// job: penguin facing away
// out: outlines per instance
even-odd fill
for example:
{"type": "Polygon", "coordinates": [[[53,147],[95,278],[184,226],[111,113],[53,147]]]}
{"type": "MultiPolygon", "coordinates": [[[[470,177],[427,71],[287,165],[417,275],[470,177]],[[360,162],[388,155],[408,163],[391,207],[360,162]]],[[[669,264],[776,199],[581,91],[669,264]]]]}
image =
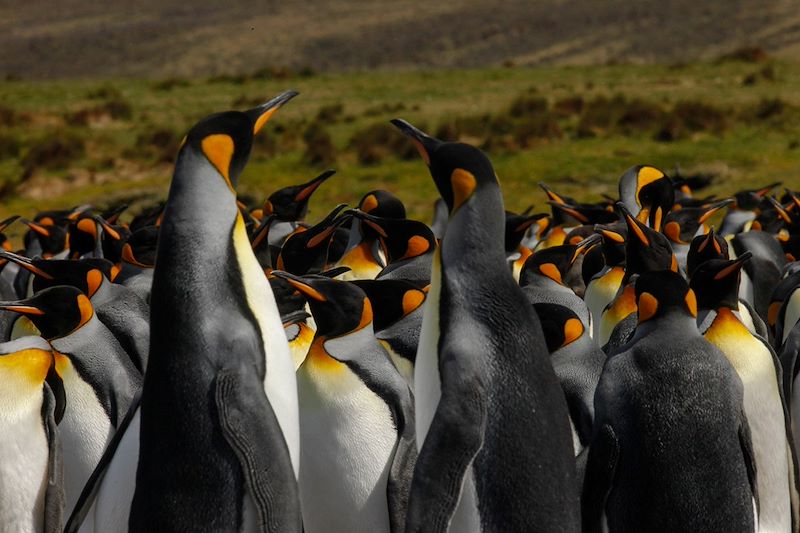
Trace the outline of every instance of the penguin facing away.
{"type": "Polygon", "coordinates": [[[538,320],[506,265],[503,242],[504,212],[500,190],[490,162],[482,152],[466,144],[440,142],[401,120],[392,123],[411,138],[429,168],[435,183],[450,212],[446,234],[434,257],[431,286],[426,300],[414,375],[418,455],[409,501],[407,531],[526,531],[535,523],[539,531],[578,531],[577,489],[567,406],[552,367],[538,320]]]}
{"type": "Polygon", "coordinates": [[[688,531],[755,531],[755,468],[747,420],[743,408],[743,394],[741,381],[722,353],[703,338],[695,325],[696,303],[694,294],[680,275],[667,271],[641,273],[635,284],[639,321],[634,338],[623,351],[609,357],[599,381],[595,398],[595,423],[584,482],[583,517],[584,531],[648,531],[657,532],[688,531]]]}
{"type": "Polygon", "coordinates": [[[269,284],[252,251],[234,190],[237,178],[246,164],[255,134],[280,106],[297,94],[291,90],[250,111],[217,113],[200,121],[190,130],[179,152],[160,231],[152,291],[150,356],[142,394],[139,457],[129,525],[134,532],[161,529],[188,531],[228,530],[301,531],[301,520],[296,480],[299,436],[294,368],[269,284]]]}

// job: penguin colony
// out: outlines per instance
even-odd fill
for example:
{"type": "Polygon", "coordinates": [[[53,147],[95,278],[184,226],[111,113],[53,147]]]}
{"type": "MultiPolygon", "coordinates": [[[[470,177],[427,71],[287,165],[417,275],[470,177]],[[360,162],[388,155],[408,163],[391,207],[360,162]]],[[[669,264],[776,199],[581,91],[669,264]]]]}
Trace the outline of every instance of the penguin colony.
{"type": "Polygon", "coordinates": [[[620,176],[619,197],[593,204],[580,203],[541,184],[550,212],[517,214],[505,211],[497,177],[487,156],[472,146],[435,139],[401,119],[392,122],[417,148],[441,196],[431,226],[407,218],[401,199],[382,189],[367,193],[354,209],[341,204],[315,222],[306,219],[310,198],[334,173],[275,191],[257,208],[237,200],[236,186],[256,136],[278,109],[297,94],[290,90],[251,110],[216,113],[195,124],[180,146],[167,202],[123,224],[120,210],[101,212],[90,206],[39,213],[31,220],[14,217],[0,223],[0,530],[11,532],[499,532],[799,531],[800,509],[796,437],[800,418],[800,364],[800,195],[789,190],[776,199],[773,184],[720,199],[692,195],[706,183],[668,176],[650,165],[635,166],[620,176]],[[27,225],[23,250],[15,252],[2,232],[15,221],[27,225]],[[718,230],[708,223],[726,209],[718,230]]]}

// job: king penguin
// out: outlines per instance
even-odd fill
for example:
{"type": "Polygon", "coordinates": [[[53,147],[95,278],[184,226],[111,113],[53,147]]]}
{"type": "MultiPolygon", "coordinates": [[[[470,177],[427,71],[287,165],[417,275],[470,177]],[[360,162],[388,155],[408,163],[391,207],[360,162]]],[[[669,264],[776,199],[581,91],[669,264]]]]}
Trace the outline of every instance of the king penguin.
{"type": "Polygon", "coordinates": [[[739,307],[738,292],[741,268],[750,257],[749,252],[732,261],[712,260],[701,264],[692,276],[691,284],[697,295],[698,306],[714,310],[706,320],[710,325],[702,331],[705,338],[723,352],[739,376],[744,386],[744,408],[749,424],[755,459],[759,509],[758,518],[760,531],[798,531],[792,516],[797,514],[798,494],[796,485],[793,447],[791,441],[791,427],[783,396],[780,364],[776,354],[765,340],[752,334],[736,315],[739,307]]]}
{"type": "Polygon", "coordinates": [[[64,390],[55,368],[55,361],[49,345],[40,337],[25,337],[13,341],[0,344],[0,445],[0,517],[0,527],[3,531],[33,533],[56,533],[61,531],[64,504],[62,462],[57,424],[63,415],[65,404],[64,390]]]}
{"type": "Polygon", "coordinates": [[[277,271],[274,275],[283,277],[306,297],[318,328],[307,357],[297,372],[301,436],[300,490],[304,525],[306,533],[404,532],[408,497],[416,454],[413,399],[409,387],[374,336],[372,306],[365,293],[354,284],[321,277],[299,278],[277,271]]]}
{"type": "Polygon", "coordinates": [[[679,274],[667,271],[643,272],[634,283],[639,317],[635,335],[624,351],[608,357],[598,384],[594,402],[595,421],[586,470],[583,495],[583,531],[636,532],[715,531],[754,532],[755,469],[747,420],[743,410],[742,383],[723,354],[702,337],[695,324],[696,306],[695,295],[679,274]]]}
{"type": "Polygon", "coordinates": [[[504,246],[504,209],[499,185],[489,159],[478,149],[465,144],[440,142],[400,119],[392,123],[412,139],[450,211],[446,234],[433,259],[431,287],[425,305],[414,375],[418,455],[409,501],[407,532],[529,531],[533,523],[538,531],[579,531],[578,494],[567,404],[551,365],[539,321],[507,268],[504,246]]]}
{"type": "Polygon", "coordinates": [[[173,530],[188,531],[233,530],[283,532],[302,530],[297,486],[299,438],[296,384],[293,364],[275,302],[267,280],[252,251],[233,188],[248,159],[254,136],[280,106],[297,94],[291,90],[248,112],[222,112],[201,120],[187,134],[179,152],[159,235],[151,302],[151,336],[148,366],[142,393],[140,441],[135,491],[130,509],[129,528],[133,531],[173,530]]]}

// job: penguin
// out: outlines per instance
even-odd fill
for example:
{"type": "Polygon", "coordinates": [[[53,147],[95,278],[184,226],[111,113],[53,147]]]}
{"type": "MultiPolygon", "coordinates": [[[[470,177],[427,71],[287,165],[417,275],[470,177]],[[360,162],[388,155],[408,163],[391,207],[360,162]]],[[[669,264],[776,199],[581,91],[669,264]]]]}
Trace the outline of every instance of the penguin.
{"type": "Polygon", "coordinates": [[[679,274],[668,271],[653,271],[640,274],[634,283],[639,317],[635,335],[626,349],[607,358],[595,395],[595,423],[587,463],[583,494],[583,531],[755,531],[755,468],[747,419],[744,413],[742,383],[723,354],[702,337],[695,324],[696,306],[694,293],[679,274]]]}
{"type": "Polygon", "coordinates": [[[413,393],[414,364],[418,346],[424,307],[428,286],[420,287],[409,281],[379,278],[375,280],[357,280],[352,282],[364,291],[370,300],[374,314],[373,327],[376,337],[388,354],[397,369],[406,380],[413,393]]]}
{"type": "Polygon", "coordinates": [[[64,484],[66,512],[70,514],[86,482],[99,461],[119,422],[126,414],[133,400],[141,389],[142,378],[130,359],[110,332],[99,321],[88,298],[75,287],[57,286],[43,290],[26,300],[0,304],[0,308],[27,315],[50,345],[55,355],[55,368],[63,383],[67,404],[59,429],[64,452],[64,484]]]}
{"type": "Polygon", "coordinates": [[[692,278],[691,285],[696,294],[698,306],[713,310],[710,317],[706,318],[707,327],[701,330],[705,338],[723,352],[739,376],[744,386],[744,410],[749,423],[755,461],[759,508],[758,518],[760,531],[797,531],[797,508],[800,501],[796,485],[794,452],[791,440],[791,429],[782,389],[780,362],[769,344],[763,339],[752,334],[737,316],[738,306],[738,287],[741,268],[750,257],[749,252],[732,261],[712,260],[699,265],[692,278]]]}
{"type": "Polygon", "coordinates": [[[655,224],[659,206],[663,217],[672,209],[675,199],[675,194],[673,185],[669,177],[662,171],[654,166],[646,165],[636,165],[625,171],[619,180],[619,197],[621,202],[630,213],[638,220],[659,231],[658,224],[655,224]]]}
{"type": "Polygon", "coordinates": [[[147,226],[133,232],[123,246],[121,254],[121,270],[114,281],[129,288],[144,301],[149,304],[153,279],[156,249],[159,233],[159,228],[155,226],[147,226]]]}
{"type": "Polygon", "coordinates": [[[433,179],[450,212],[446,234],[433,260],[431,285],[425,305],[414,374],[415,414],[419,452],[411,487],[406,531],[523,531],[535,524],[538,531],[579,531],[578,496],[567,405],[552,367],[538,320],[506,266],[503,242],[504,210],[499,186],[489,159],[478,149],[465,144],[441,142],[397,118],[391,122],[410,138],[430,170],[433,179]]]}
{"type": "Polygon", "coordinates": [[[575,245],[566,244],[548,248],[535,252],[526,262],[520,276],[520,285],[527,299],[532,306],[538,303],[548,303],[562,306],[575,312],[581,321],[584,329],[591,332],[592,320],[585,302],[569,287],[564,284],[564,280],[578,257],[597,244],[602,238],[595,234],[575,245]]]}
{"type": "Polygon", "coordinates": [[[408,497],[416,454],[413,399],[409,387],[374,336],[372,307],[365,293],[353,284],[321,277],[299,278],[276,270],[275,276],[283,277],[306,297],[318,327],[308,355],[297,371],[298,392],[300,407],[301,453],[299,484],[305,531],[309,533],[366,531],[375,532],[404,532],[408,497]]]}
{"type": "Polygon", "coordinates": [[[64,502],[63,487],[63,463],[57,425],[61,420],[65,406],[63,386],[55,369],[55,361],[49,345],[40,337],[26,337],[9,342],[0,343],[0,402],[2,414],[0,418],[0,493],[4,495],[0,500],[0,523],[5,531],[55,533],[62,531],[64,502]]]}
{"type": "Polygon", "coordinates": [[[285,238],[298,227],[300,221],[304,220],[308,212],[309,201],[314,192],[326,181],[337,172],[332,169],[328,169],[310,181],[302,184],[285,187],[273,192],[264,203],[262,210],[264,217],[273,217],[276,221],[271,227],[267,239],[269,244],[273,246],[280,246],[285,238]]]}
{"type": "Polygon", "coordinates": [[[711,259],[729,259],[728,243],[725,239],[716,233],[712,226],[707,234],[695,236],[691,242],[687,253],[686,272],[690,277],[698,266],[704,262],[711,259]]]}
{"type": "Polygon", "coordinates": [[[684,270],[687,268],[687,257],[692,239],[700,232],[705,232],[704,225],[716,212],[732,203],[733,199],[727,199],[700,207],[685,207],[676,211],[669,212],[665,217],[662,231],[669,239],[677,258],[679,267],[684,270]]]}
{"type": "Polygon", "coordinates": [[[376,217],[360,210],[347,211],[378,234],[378,241],[386,261],[386,266],[378,272],[375,279],[399,279],[426,284],[430,283],[430,266],[436,246],[435,238],[429,227],[422,222],[401,218],[376,217]]]}
{"type": "Polygon", "coordinates": [[[507,261],[511,264],[512,274],[517,282],[519,280],[519,276],[523,266],[528,258],[533,252],[533,250],[522,245],[522,241],[529,229],[538,221],[549,216],[545,213],[539,213],[531,215],[520,215],[506,211],[505,232],[505,236],[504,240],[507,257],[507,261]]]}
{"type": "Polygon", "coordinates": [[[743,265],[742,279],[739,289],[740,298],[750,304],[763,321],[768,321],[769,304],[771,295],[780,281],[783,269],[787,261],[780,245],[774,235],[761,231],[749,231],[735,235],[730,242],[729,250],[732,259],[748,251],[753,254],[752,259],[743,265]]]}
{"type": "Polygon", "coordinates": [[[236,200],[235,185],[247,161],[254,136],[278,108],[298,93],[291,90],[248,112],[231,111],[210,115],[191,128],[180,148],[159,234],[152,285],[150,350],[140,407],[140,435],[135,487],[128,524],[131,531],[162,529],[188,531],[229,530],[298,531],[302,529],[297,485],[299,438],[296,384],[293,365],[277,308],[266,277],[254,256],[236,200]]]}
{"type": "Polygon", "coordinates": [[[584,293],[584,300],[589,311],[592,323],[592,338],[599,343],[600,335],[601,318],[604,310],[616,297],[620,289],[625,272],[625,245],[627,230],[625,223],[619,223],[612,226],[595,225],[595,230],[603,237],[602,244],[598,247],[602,255],[604,267],[586,283],[586,289],[584,293]]]}
{"type": "Polygon", "coordinates": [[[740,191],[734,194],[734,202],[730,207],[723,220],[719,232],[723,237],[737,234],[743,231],[748,224],[755,220],[756,216],[756,210],[765,198],[773,189],[782,183],[776,182],[756,189],[740,191]]]}
{"type": "MultiPolygon", "coordinates": [[[[573,434],[573,448],[576,456],[583,452],[591,440],[594,415],[594,394],[606,359],[605,355],[591,338],[589,332],[578,315],[572,310],[561,305],[546,303],[535,303],[534,307],[541,323],[555,373],[558,378],[566,397],[573,434]]],[[[579,467],[579,477],[582,481],[582,468],[579,467]]]]}
{"type": "Polygon", "coordinates": [[[625,250],[626,260],[625,273],[621,281],[621,287],[617,296],[602,313],[599,343],[606,353],[612,352],[627,342],[636,326],[636,303],[631,277],[649,271],[669,270],[678,272],[677,260],[667,239],[663,234],[649,227],[633,216],[621,202],[617,205],[627,225],[627,238],[625,242],[625,250]]]}
{"type": "Polygon", "coordinates": [[[430,227],[436,239],[440,240],[443,238],[446,228],[449,215],[446,203],[441,198],[437,198],[434,204],[434,211],[432,221],[430,227]]]}
{"type": "Polygon", "coordinates": [[[349,221],[349,215],[338,216],[347,205],[339,203],[324,219],[308,229],[301,227],[287,237],[284,242],[276,261],[276,268],[285,271],[298,275],[321,272],[325,268],[328,257],[328,247],[331,238],[338,226],[349,221]]]}

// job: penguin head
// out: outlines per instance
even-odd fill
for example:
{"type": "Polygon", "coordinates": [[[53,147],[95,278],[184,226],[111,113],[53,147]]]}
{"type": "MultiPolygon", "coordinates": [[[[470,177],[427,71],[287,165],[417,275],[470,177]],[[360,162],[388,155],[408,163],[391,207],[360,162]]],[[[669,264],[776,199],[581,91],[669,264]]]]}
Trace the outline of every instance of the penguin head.
{"type": "Polygon", "coordinates": [[[674,188],[671,180],[664,172],[650,165],[637,165],[627,170],[621,177],[619,181],[619,193],[621,201],[632,215],[640,221],[649,224],[658,231],[660,227],[659,218],[663,218],[671,209],[675,200],[674,188]]]}
{"type": "Polygon", "coordinates": [[[323,269],[328,255],[328,245],[337,227],[349,220],[351,215],[338,216],[347,205],[341,204],[333,209],[323,220],[309,228],[300,227],[286,238],[277,259],[277,268],[298,275],[318,272],[323,269]]]}
{"type": "Polygon", "coordinates": [[[314,192],[328,179],[336,173],[334,169],[329,169],[308,182],[302,184],[285,187],[276,191],[270,195],[263,205],[262,211],[264,216],[274,215],[278,220],[287,221],[298,221],[304,219],[307,213],[309,200],[314,192]]]}
{"type": "Polygon", "coordinates": [[[349,210],[348,213],[360,220],[377,235],[387,255],[388,263],[417,257],[435,251],[436,241],[432,231],[426,224],[418,221],[402,218],[394,218],[374,216],[359,210],[349,210]]]}
{"type": "Polygon", "coordinates": [[[506,253],[512,253],[516,251],[529,228],[540,220],[548,217],[547,213],[538,213],[530,215],[521,215],[506,211],[505,228],[505,237],[504,241],[506,253]]]}
{"type": "Polygon", "coordinates": [[[668,313],[675,312],[696,318],[697,314],[697,302],[695,294],[680,274],[669,270],[643,272],[635,280],[635,294],[638,310],[638,320],[639,324],[664,316],[668,313]]]}
{"type": "Polygon", "coordinates": [[[402,201],[389,191],[383,190],[374,190],[365,194],[359,202],[358,209],[363,212],[377,217],[397,219],[406,219],[406,213],[405,207],[402,201]]]}
{"type": "Polygon", "coordinates": [[[4,233],[5,231],[12,223],[20,218],[18,215],[14,215],[0,222],[0,248],[6,251],[12,251],[12,246],[6,235],[4,233]]]}
{"type": "Polygon", "coordinates": [[[351,282],[363,290],[371,303],[374,315],[373,320],[374,331],[380,331],[390,326],[419,308],[424,303],[426,296],[426,289],[417,286],[410,282],[397,279],[378,279],[374,280],[355,280],[351,282]]]}
{"type": "Polygon", "coordinates": [[[462,143],[441,141],[430,136],[403,120],[393,119],[392,123],[411,139],[428,167],[435,184],[442,198],[447,205],[451,217],[479,191],[488,188],[495,188],[499,194],[499,188],[493,167],[487,156],[478,148],[462,143]]]}
{"type": "Polygon", "coordinates": [[[307,276],[301,277],[282,271],[273,271],[274,276],[284,279],[304,296],[309,305],[312,315],[317,326],[317,336],[329,339],[340,337],[367,327],[372,327],[373,315],[371,303],[362,289],[349,282],[334,280],[324,276],[307,276]]]}
{"type": "Polygon", "coordinates": [[[62,285],[46,289],[27,299],[4,303],[0,304],[0,309],[17,312],[29,318],[39,330],[44,338],[49,340],[67,335],[78,329],[88,322],[94,316],[94,309],[88,297],[75,287],[62,285]]]}
{"type": "Polygon", "coordinates": [[[535,276],[544,276],[562,285],[566,285],[565,280],[569,271],[580,255],[601,242],[601,236],[593,234],[577,244],[566,244],[543,249],[532,254],[526,261],[520,273],[520,285],[524,287],[532,282],[535,276]]]}
{"type": "Polygon", "coordinates": [[[594,226],[595,231],[602,236],[603,240],[600,248],[602,252],[606,266],[623,266],[625,263],[625,251],[627,236],[627,224],[623,222],[618,222],[613,224],[599,225],[594,226]]]}
{"type": "Polygon", "coordinates": [[[122,248],[121,259],[126,263],[142,268],[154,268],[156,256],[159,228],[155,226],[146,226],[132,233],[122,248]]]}
{"type": "Polygon", "coordinates": [[[626,270],[623,282],[627,282],[633,274],[640,274],[649,271],[667,270],[678,271],[678,263],[668,239],[661,233],[652,229],[633,216],[621,202],[616,205],[621,212],[627,225],[627,235],[625,251],[626,257],[626,270]]]}
{"type": "Polygon", "coordinates": [[[752,257],[752,253],[748,251],[733,260],[713,259],[704,262],[695,269],[691,276],[690,287],[695,291],[698,305],[702,309],[717,309],[721,307],[727,307],[737,311],[739,307],[739,299],[738,295],[742,266],[752,257]]]}
{"type": "Polygon", "coordinates": [[[692,239],[687,257],[687,273],[691,276],[695,269],[704,262],[713,259],[720,259],[725,260],[729,258],[728,243],[725,239],[716,233],[712,226],[706,235],[700,235],[692,239]]]}
{"type": "Polygon", "coordinates": [[[33,291],[37,293],[48,288],[60,285],[69,285],[77,288],[90,298],[97,292],[104,279],[111,280],[120,269],[105,259],[95,258],[89,260],[33,260],[32,262],[39,270],[48,274],[50,278],[36,275],[33,282],[33,291]]]}
{"type": "Polygon", "coordinates": [[[757,210],[771,190],[782,184],[779,182],[775,182],[756,189],[751,189],[737,192],[734,196],[735,203],[731,206],[741,210],[757,210]]]}
{"type": "Polygon", "coordinates": [[[717,212],[721,209],[733,203],[733,199],[726,199],[700,207],[687,207],[668,213],[664,221],[662,232],[675,244],[689,244],[697,233],[699,228],[717,212]]]}
{"type": "Polygon", "coordinates": [[[551,354],[560,349],[578,340],[584,333],[585,329],[583,324],[576,313],[566,306],[547,303],[535,303],[534,307],[541,323],[548,350],[551,354]]]}
{"type": "Polygon", "coordinates": [[[0,394],[13,393],[12,401],[16,403],[29,394],[41,394],[42,387],[46,383],[52,392],[55,399],[54,419],[57,425],[62,420],[66,405],[66,396],[63,382],[57,371],[57,362],[51,347],[45,340],[37,336],[27,336],[0,344],[0,380],[3,384],[0,394]]]}
{"type": "Polygon", "coordinates": [[[279,107],[298,94],[296,91],[287,91],[259,106],[244,112],[230,111],[213,114],[201,120],[187,134],[181,146],[176,167],[176,176],[181,175],[177,170],[187,152],[202,156],[216,171],[220,178],[224,180],[231,191],[235,190],[238,178],[245,166],[251,150],[254,136],[264,125],[279,107]]]}
{"type": "Polygon", "coordinates": [[[26,248],[28,248],[33,240],[37,240],[41,247],[43,257],[48,258],[53,256],[63,251],[67,246],[67,231],[66,227],[53,224],[42,223],[21,218],[20,221],[28,226],[30,230],[26,233],[25,240],[26,248]]]}

